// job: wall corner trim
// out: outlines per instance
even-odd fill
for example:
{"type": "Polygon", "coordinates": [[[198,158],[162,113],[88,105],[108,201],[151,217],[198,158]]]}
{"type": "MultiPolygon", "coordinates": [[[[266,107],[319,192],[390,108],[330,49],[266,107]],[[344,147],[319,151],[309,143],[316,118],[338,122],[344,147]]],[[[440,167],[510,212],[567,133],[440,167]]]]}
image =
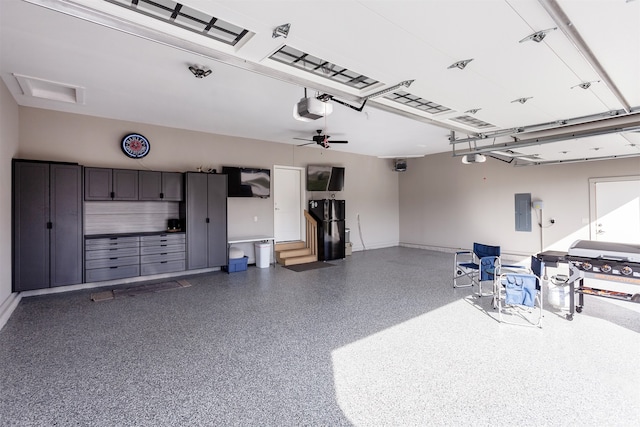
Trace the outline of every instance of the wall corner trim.
{"type": "Polygon", "coordinates": [[[0,306],[0,331],[7,322],[13,312],[18,305],[22,297],[20,293],[16,292],[10,294],[7,298],[0,306]]]}

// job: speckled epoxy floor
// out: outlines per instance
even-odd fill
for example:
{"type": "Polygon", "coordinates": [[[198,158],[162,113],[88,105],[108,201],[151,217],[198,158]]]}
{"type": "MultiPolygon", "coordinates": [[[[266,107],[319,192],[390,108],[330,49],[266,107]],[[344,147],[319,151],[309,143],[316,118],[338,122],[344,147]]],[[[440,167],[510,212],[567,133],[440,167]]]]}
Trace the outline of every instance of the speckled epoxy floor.
{"type": "Polygon", "coordinates": [[[89,290],[23,299],[0,334],[0,425],[187,426],[323,425],[392,426],[425,425],[633,425],[640,417],[640,313],[634,307],[587,296],[584,312],[568,323],[559,313],[546,309],[543,329],[497,324],[489,299],[469,298],[473,290],[451,288],[452,254],[397,247],[355,253],[334,267],[298,273],[280,267],[227,274],[222,272],[189,278],[189,288],[92,303],[89,290]]]}

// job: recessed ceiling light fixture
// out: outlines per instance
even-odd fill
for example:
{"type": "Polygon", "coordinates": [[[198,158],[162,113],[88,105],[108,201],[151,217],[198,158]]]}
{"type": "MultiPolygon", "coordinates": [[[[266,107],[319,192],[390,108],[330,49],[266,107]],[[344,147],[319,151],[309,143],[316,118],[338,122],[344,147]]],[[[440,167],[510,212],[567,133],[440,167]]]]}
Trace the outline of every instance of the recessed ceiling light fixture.
{"type": "Polygon", "coordinates": [[[475,109],[470,109],[465,111],[464,113],[467,114],[467,113],[470,114],[476,114],[479,110],[480,112],[481,108],[477,108],[475,109]]]}
{"type": "Polygon", "coordinates": [[[447,67],[449,69],[457,68],[461,70],[463,70],[467,65],[469,63],[474,60],[473,59],[472,57],[471,59],[469,59],[458,61],[454,63],[447,67]]]}
{"type": "Polygon", "coordinates": [[[188,67],[195,77],[201,79],[208,76],[212,73],[212,70],[208,69],[199,68],[198,66],[193,65],[188,67]]]}
{"type": "Polygon", "coordinates": [[[534,98],[532,97],[524,97],[516,99],[512,101],[511,102],[511,103],[515,103],[517,102],[523,104],[527,102],[528,100],[534,98]]]}
{"type": "Polygon", "coordinates": [[[555,28],[551,28],[544,30],[538,31],[533,33],[519,41],[519,43],[522,43],[526,41],[531,40],[538,43],[542,41],[546,36],[546,34],[554,30],[557,30],[557,27],[553,27],[555,28]]]}
{"type": "Polygon", "coordinates": [[[290,29],[290,25],[291,24],[287,23],[274,28],[272,35],[272,38],[276,38],[281,37],[287,38],[290,29]]]}
{"type": "Polygon", "coordinates": [[[587,89],[594,83],[596,83],[600,82],[600,80],[596,80],[596,81],[583,82],[579,84],[572,87],[570,88],[572,89],[578,87],[579,87],[586,90],[587,89]]]}

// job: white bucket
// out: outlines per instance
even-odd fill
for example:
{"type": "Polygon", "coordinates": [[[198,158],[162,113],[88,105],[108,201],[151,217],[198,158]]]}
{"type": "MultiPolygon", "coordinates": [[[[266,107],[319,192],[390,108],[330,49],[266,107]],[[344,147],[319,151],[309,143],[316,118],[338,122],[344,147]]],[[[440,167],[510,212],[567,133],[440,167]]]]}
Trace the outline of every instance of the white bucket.
{"type": "Polygon", "coordinates": [[[271,258],[271,243],[263,243],[255,242],[255,251],[256,267],[261,268],[267,268],[270,266],[271,258]]]}
{"type": "Polygon", "coordinates": [[[547,294],[548,303],[552,306],[559,309],[564,309],[568,310],[570,307],[570,286],[563,280],[566,278],[560,278],[552,277],[548,283],[547,294]]]}

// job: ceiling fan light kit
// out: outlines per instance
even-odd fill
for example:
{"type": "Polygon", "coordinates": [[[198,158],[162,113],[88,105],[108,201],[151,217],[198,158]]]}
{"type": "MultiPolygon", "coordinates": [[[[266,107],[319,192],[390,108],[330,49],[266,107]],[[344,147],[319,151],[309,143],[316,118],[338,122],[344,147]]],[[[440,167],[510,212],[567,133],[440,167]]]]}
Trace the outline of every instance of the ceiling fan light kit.
{"type": "Polygon", "coordinates": [[[328,141],[332,137],[329,135],[322,135],[323,130],[321,129],[316,130],[317,135],[312,136],[312,139],[294,138],[295,139],[305,141],[310,141],[298,146],[304,146],[314,144],[314,143],[323,147],[324,148],[330,148],[330,143],[346,144],[349,142],[345,140],[338,140],[328,141]]]}

